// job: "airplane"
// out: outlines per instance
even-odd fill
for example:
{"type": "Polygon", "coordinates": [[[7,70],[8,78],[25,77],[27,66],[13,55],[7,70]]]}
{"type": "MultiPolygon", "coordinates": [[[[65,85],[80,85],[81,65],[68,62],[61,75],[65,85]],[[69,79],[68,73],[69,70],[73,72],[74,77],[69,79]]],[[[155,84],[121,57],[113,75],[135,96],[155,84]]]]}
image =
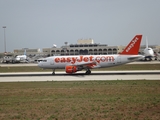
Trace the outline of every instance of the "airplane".
{"type": "Polygon", "coordinates": [[[89,75],[90,73],[91,75],[91,70],[89,69],[98,68],[110,67],[120,65],[136,61],[137,60],[141,59],[145,56],[141,55],[138,55],[139,50],[142,38],[142,35],[136,35],[122,52],[119,54],[113,55],[115,54],[109,55],[85,55],[67,56],[53,56],[41,59],[38,60],[38,66],[41,68],[47,69],[51,69],[53,70],[52,74],[54,75],[55,73],[55,69],[65,69],[65,72],[69,74],[73,74],[77,72],[78,71],[86,70],[85,74],[89,75]]]}
{"type": "Polygon", "coordinates": [[[10,55],[7,55],[3,57],[2,63],[11,63],[13,59],[14,58],[10,55]]]}
{"type": "Polygon", "coordinates": [[[153,49],[149,47],[148,46],[148,41],[146,36],[146,47],[143,52],[145,57],[144,58],[143,60],[147,61],[147,59],[152,60],[152,57],[156,56],[154,54],[154,53],[153,49]]]}
{"type": "Polygon", "coordinates": [[[27,59],[26,50],[24,51],[24,55],[17,55],[15,58],[14,62],[28,62],[30,60],[27,59]]]}
{"type": "Polygon", "coordinates": [[[18,62],[27,60],[27,56],[25,55],[17,55],[15,59],[15,62],[18,62]]]}
{"type": "Polygon", "coordinates": [[[3,63],[16,63],[25,62],[29,62],[29,61],[26,55],[17,55],[16,57],[10,56],[4,56],[2,62],[3,63]]]}

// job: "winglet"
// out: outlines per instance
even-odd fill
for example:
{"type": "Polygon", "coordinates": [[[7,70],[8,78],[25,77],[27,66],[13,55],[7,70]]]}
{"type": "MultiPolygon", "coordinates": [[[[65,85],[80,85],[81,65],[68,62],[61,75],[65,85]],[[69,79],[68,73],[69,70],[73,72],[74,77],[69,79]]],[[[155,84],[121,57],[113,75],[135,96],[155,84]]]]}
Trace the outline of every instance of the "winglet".
{"type": "Polygon", "coordinates": [[[136,35],[127,46],[120,54],[123,55],[137,55],[139,51],[140,46],[142,37],[142,35],[136,35]]]}

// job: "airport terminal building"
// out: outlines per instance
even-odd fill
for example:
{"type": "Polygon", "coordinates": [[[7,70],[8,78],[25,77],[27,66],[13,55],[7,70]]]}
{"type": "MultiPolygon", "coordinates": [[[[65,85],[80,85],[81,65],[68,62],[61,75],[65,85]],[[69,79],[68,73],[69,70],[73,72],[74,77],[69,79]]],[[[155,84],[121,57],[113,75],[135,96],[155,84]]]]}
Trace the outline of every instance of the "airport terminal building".
{"type": "MultiPolygon", "coordinates": [[[[42,52],[48,56],[52,56],[56,55],[54,56],[61,55],[61,56],[68,55],[99,55],[103,54],[101,55],[113,54],[117,54],[123,51],[126,46],[109,46],[106,44],[98,44],[94,43],[93,39],[90,39],[86,40],[78,40],[77,44],[69,44],[71,45],[66,44],[68,42],[65,42],[65,44],[66,45],[62,46],[59,48],[54,47],[50,48],[44,48],[43,47],[42,52]]],[[[160,46],[148,46],[150,47],[156,52],[160,52],[160,46]]],[[[142,46],[141,47],[139,53],[142,54],[143,54],[143,51],[146,46],[144,45],[142,46]]]]}
{"type": "MultiPolygon", "coordinates": [[[[84,40],[80,39],[82,40],[78,40],[77,44],[69,44],[71,45],[66,44],[63,46],[62,46],[59,48],[54,47],[50,48],[43,48],[42,51],[43,53],[48,54],[48,52],[50,56],[59,55],[63,56],[64,55],[92,55],[109,54],[116,54],[120,51],[119,50],[118,46],[109,46],[106,44],[98,44],[94,43],[93,39],[84,40]]],[[[65,43],[67,43],[66,41],[65,43]]]]}
{"type": "MultiPolygon", "coordinates": [[[[42,48],[42,50],[41,52],[39,48],[37,49],[31,49],[27,48],[26,51],[26,55],[29,56],[41,55],[42,56],[56,56],[61,55],[59,56],[70,55],[102,55],[113,54],[117,54],[123,51],[126,46],[109,46],[106,44],[100,44],[94,43],[93,39],[81,39],[77,41],[77,44],[69,44],[69,46],[67,42],[66,41],[64,45],[58,48],[59,47],[54,46],[50,48],[42,48]]],[[[25,50],[26,49],[16,49],[12,52],[14,53],[9,53],[14,56],[19,55],[20,55],[24,54],[25,50]]],[[[148,46],[150,47],[155,51],[153,52],[160,53],[160,46],[152,45],[153,46],[148,46]]],[[[141,54],[143,54],[143,51],[146,46],[144,45],[142,45],[139,52],[141,54]]]]}

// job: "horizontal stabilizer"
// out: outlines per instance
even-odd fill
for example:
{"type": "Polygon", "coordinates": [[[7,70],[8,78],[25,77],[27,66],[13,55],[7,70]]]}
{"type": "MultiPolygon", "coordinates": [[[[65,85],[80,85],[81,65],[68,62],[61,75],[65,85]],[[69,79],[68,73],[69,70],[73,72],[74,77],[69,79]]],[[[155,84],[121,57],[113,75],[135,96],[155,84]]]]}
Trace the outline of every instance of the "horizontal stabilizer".
{"type": "Polygon", "coordinates": [[[129,57],[128,60],[135,60],[142,59],[142,56],[132,56],[134,57],[129,57]]]}

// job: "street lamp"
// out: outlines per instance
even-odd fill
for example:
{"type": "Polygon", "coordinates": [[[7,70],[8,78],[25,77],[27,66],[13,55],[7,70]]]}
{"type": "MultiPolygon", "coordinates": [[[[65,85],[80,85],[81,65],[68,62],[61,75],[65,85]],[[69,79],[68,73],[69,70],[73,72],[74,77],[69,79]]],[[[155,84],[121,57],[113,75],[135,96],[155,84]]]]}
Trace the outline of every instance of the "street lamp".
{"type": "Polygon", "coordinates": [[[6,41],[5,30],[6,26],[1,27],[4,28],[4,48],[6,54],[6,41]]]}

